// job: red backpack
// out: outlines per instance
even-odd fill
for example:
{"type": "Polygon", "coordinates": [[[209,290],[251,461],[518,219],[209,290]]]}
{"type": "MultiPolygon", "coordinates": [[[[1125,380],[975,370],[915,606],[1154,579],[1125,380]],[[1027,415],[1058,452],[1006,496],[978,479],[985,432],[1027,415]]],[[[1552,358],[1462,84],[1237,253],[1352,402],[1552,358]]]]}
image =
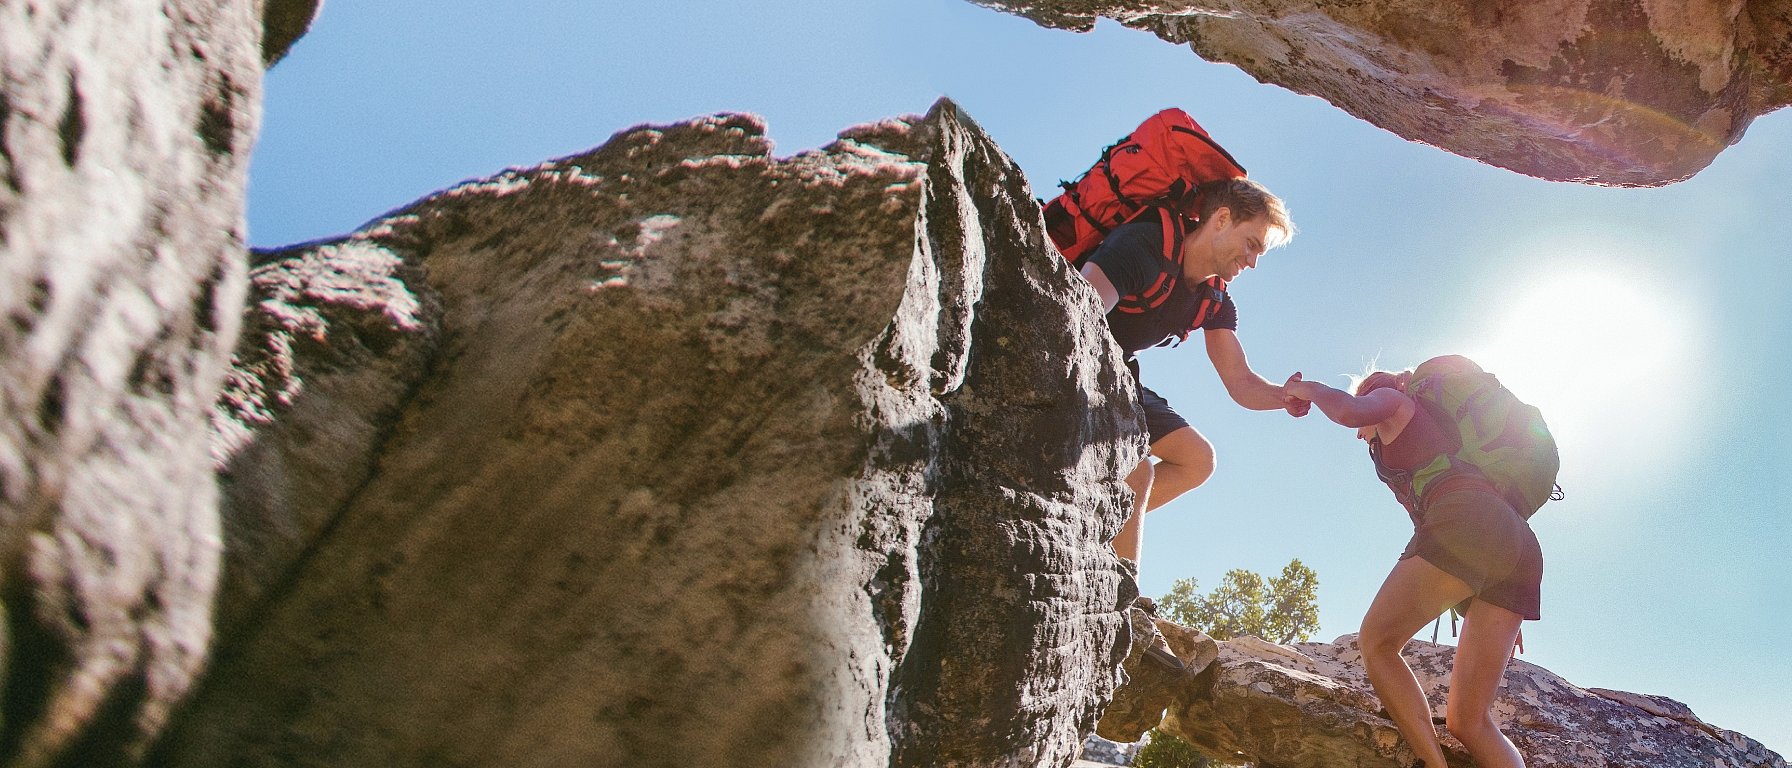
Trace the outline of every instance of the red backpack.
{"type": "Polygon", "coordinates": [[[1247,172],[1184,111],[1173,107],[1157,113],[1121,140],[1103,150],[1100,160],[1074,182],[1062,182],[1063,193],[1043,205],[1048,234],[1065,257],[1077,265],[1112,229],[1129,220],[1149,206],[1162,206],[1191,217],[1198,213],[1197,187],[1202,183],[1245,177],[1247,172]]]}
{"type": "MultiPolygon", "coordinates": [[[[1100,160],[1074,182],[1062,182],[1063,193],[1042,206],[1048,235],[1067,260],[1077,266],[1114,228],[1156,209],[1163,227],[1164,271],[1142,294],[1123,296],[1115,309],[1128,313],[1143,313],[1161,305],[1168,298],[1182,274],[1182,245],[1187,220],[1199,213],[1199,184],[1245,177],[1247,171],[1222,148],[1183,110],[1171,107],[1152,116],[1130,134],[1104,149],[1100,160]]],[[[1216,277],[1203,283],[1201,305],[1189,328],[1178,334],[1181,340],[1218,311],[1225,298],[1226,282],[1216,277]]]]}

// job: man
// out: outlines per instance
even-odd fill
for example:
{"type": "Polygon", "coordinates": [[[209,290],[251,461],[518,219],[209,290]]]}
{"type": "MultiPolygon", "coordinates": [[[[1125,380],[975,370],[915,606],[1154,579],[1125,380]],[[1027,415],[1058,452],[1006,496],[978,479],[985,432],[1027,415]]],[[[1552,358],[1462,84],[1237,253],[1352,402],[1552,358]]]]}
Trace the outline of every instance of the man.
{"type": "MultiPolygon", "coordinates": [[[[1255,265],[1266,250],[1285,244],[1295,231],[1282,201],[1262,186],[1245,178],[1203,185],[1198,224],[1182,238],[1181,275],[1167,297],[1153,307],[1121,306],[1123,297],[1139,296],[1165,275],[1165,225],[1150,212],[1113,230],[1084,262],[1080,271],[1102,298],[1111,334],[1125,351],[1136,380],[1140,372],[1135,354],[1200,328],[1210,360],[1234,402],[1253,411],[1283,409],[1296,416],[1304,415],[1311,403],[1287,397],[1283,388],[1252,371],[1237,335],[1237,311],[1230,294],[1218,301],[1203,286],[1210,277],[1230,281],[1255,265]]],[[[1125,479],[1136,495],[1131,514],[1112,544],[1116,553],[1137,563],[1140,559],[1144,515],[1205,482],[1214,470],[1214,452],[1210,443],[1177,414],[1163,398],[1140,383],[1139,394],[1146,417],[1151,457],[1140,463],[1125,479]]]]}

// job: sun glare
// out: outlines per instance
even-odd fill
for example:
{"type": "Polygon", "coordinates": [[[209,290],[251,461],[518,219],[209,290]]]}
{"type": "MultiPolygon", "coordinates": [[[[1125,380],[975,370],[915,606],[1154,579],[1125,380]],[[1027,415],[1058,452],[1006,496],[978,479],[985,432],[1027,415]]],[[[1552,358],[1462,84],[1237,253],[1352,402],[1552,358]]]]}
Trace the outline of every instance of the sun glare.
{"type": "Polygon", "coordinates": [[[1539,406],[1562,448],[1565,466],[1577,459],[1606,458],[1626,461],[1633,466],[1645,459],[1660,459],[1651,452],[1681,434],[1691,395],[1686,386],[1692,369],[1687,302],[1666,285],[1612,267],[1549,276],[1525,294],[1503,304],[1500,315],[1486,317],[1484,346],[1466,353],[1496,375],[1520,398],[1539,406]]]}

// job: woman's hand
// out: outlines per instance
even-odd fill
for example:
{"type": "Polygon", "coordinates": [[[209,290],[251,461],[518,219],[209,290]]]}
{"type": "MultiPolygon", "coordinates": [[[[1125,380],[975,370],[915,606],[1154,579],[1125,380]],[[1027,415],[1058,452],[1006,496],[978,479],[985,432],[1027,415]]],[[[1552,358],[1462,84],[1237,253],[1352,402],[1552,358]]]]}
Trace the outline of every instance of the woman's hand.
{"type": "Polygon", "coordinates": [[[1303,381],[1301,372],[1297,371],[1291,375],[1283,387],[1283,408],[1292,416],[1297,418],[1306,415],[1312,407],[1311,388],[1311,383],[1303,381]]]}

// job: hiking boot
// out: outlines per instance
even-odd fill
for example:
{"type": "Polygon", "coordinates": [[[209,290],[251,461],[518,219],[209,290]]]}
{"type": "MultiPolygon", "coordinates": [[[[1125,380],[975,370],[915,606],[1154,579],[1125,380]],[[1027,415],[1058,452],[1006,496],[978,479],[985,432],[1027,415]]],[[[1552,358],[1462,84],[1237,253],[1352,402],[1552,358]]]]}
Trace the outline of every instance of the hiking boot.
{"type": "Polygon", "coordinates": [[[1186,666],[1169,648],[1167,643],[1161,637],[1155,639],[1154,643],[1145,650],[1145,657],[1171,671],[1180,672],[1185,670],[1186,666]]]}
{"type": "Polygon", "coordinates": [[[1172,671],[1179,672],[1185,670],[1186,666],[1182,660],[1174,654],[1162,633],[1154,633],[1144,652],[1146,658],[1172,671]]]}
{"type": "Polygon", "coordinates": [[[1134,599],[1132,605],[1143,610],[1146,614],[1155,618],[1158,614],[1157,606],[1152,598],[1142,595],[1134,599]]]}

